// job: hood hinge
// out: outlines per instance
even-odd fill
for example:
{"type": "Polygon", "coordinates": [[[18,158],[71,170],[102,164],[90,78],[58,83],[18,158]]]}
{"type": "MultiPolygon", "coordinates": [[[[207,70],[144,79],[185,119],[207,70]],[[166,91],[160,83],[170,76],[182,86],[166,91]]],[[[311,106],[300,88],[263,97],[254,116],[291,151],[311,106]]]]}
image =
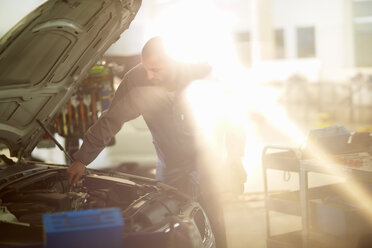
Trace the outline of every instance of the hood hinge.
{"type": "Polygon", "coordinates": [[[38,118],[37,121],[37,122],[43,129],[53,141],[57,146],[66,156],[70,161],[71,162],[75,161],[72,158],[63,147],[55,138],[51,132],[47,128],[38,118]]]}

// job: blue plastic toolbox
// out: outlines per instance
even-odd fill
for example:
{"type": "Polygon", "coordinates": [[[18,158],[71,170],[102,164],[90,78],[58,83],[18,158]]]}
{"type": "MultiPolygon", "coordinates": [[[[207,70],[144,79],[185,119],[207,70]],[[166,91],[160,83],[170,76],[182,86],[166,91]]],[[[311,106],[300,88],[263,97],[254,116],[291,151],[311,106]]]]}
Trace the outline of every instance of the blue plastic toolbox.
{"type": "Polygon", "coordinates": [[[123,247],[124,226],[124,222],[119,208],[109,208],[107,209],[95,209],[48,214],[43,215],[45,247],[48,248],[67,248],[80,248],[84,247],[95,248],[101,248],[105,247],[116,248],[123,247]]]}

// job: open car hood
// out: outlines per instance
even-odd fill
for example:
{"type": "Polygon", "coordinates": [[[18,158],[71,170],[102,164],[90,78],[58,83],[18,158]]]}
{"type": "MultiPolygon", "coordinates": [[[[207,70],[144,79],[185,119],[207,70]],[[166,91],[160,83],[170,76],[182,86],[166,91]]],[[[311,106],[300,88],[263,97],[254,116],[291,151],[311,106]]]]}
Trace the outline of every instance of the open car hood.
{"type": "Polygon", "coordinates": [[[12,156],[27,157],[32,151],[44,134],[39,122],[47,126],[51,123],[61,107],[77,89],[78,85],[86,76],[89,70],[110,46],[114,42],[118,39],[123,31],[127,29],[140,8],[141,0],[49,0],[25,17],[0,40],[0,145],[8,147],[12,156]]]}

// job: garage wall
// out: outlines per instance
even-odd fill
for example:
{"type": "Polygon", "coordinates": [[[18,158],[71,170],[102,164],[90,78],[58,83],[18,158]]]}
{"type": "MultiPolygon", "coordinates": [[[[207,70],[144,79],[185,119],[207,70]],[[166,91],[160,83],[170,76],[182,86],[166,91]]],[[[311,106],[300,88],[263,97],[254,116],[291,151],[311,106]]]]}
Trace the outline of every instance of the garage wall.
{"type": "Polygon", "coordinates": [[[0,0],[0,37],[2,36],[12,27],[26,15],[38,6],[42,4],[45,0],[10,0],[12,1],[4,0],[0,0]]]}

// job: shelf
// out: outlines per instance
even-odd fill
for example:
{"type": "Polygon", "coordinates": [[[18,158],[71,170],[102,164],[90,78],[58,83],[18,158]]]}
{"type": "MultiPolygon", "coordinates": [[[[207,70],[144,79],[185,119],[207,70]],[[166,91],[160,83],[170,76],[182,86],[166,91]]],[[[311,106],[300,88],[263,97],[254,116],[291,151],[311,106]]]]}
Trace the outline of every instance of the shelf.
{"type": "MultiPolygon", "coordinates": [[[[342,238],[319,232],[311,232],[309,235],[307,246],[311,248],[360,248],[361,239],[356,236],[351,236],[346,238],[342,238]]],[[[267,238],[267,248],[299,248],[303,247],[302,232],[300,229],[300,231],[290,232],[278,235],[270,236],[272,237],[267,238]]]]}
{"type": "Polygon", "coordinates": [[[299,197],[299,191],[293,191],[289,192],[272,194],[265,199],[265,205],[267,210],[279,212],[292,215],[301,216],[301,211],[299,197]]]}
{"type": "Polygon", "coordinates": [[[309,172],[313,172],[341,177],[346,179],[362,181],[368,183],[372,183],[372,160],[368,160],[364,166],[358,167],[345,166],[334,164],[325,164],[318,160],[303,160],[300,165],[301,169],[305,170],[309,172]]]}
{"type": "Polygon", "coordinates": [[[263,158],[263,164],[265,168],[270,169],[289,171],[294,172],[298,172],[299,170],[300,164],[298,159],[294,151],[290,150],[291,151],[274,152],[276,153],[266,154],[263,158]]]}
{"type": "MultiPolygon", "coordinates": [[[[273,193],[268,195],[265,200],[267,210],[279,212],[283,213],[297,216],[301,216],[300,195],[300,191],[298,190],[296,191],[292,191],[281,193],[273,193]]],[[[342,183],[334,184],[316,187],[310,188],[308,190],[308,199],[311,200],[324,198],[332,195],[336,192],[346,186],[342,183]]]]}
{"type": "Polygon", "coordinates": [[[266,239],[267,248],[298,248],[302,247],[302,235],[301,231],[297,231],[295,232],[288,232],[284,234],[276,235],[270,237],[266,239]]]}
{"type": "Polygon", "coordinates": [[[357,167],[337,164],[336,162],[332,162],[333,158],[337,160],[335,155],[328,158],[329,161],[327,163],[320,159],[300,159],[301,153],[300,149],[288,148],[266,147],[264,151],[264,155],[262,159],[264,169],[270,169],[294,172],[299,172],[301,168],[306,171],[338,176],[349,179],[358,180],[366,182],[372,182],[372,156],[365,152],[357,152],[337,155],[339,157],[343,157],[346,159],[351,159],[359,157],[362,162],[362,166],[357,167]],[[268,153],[267,150],[276,151],[277,152],[268,153]]]}

